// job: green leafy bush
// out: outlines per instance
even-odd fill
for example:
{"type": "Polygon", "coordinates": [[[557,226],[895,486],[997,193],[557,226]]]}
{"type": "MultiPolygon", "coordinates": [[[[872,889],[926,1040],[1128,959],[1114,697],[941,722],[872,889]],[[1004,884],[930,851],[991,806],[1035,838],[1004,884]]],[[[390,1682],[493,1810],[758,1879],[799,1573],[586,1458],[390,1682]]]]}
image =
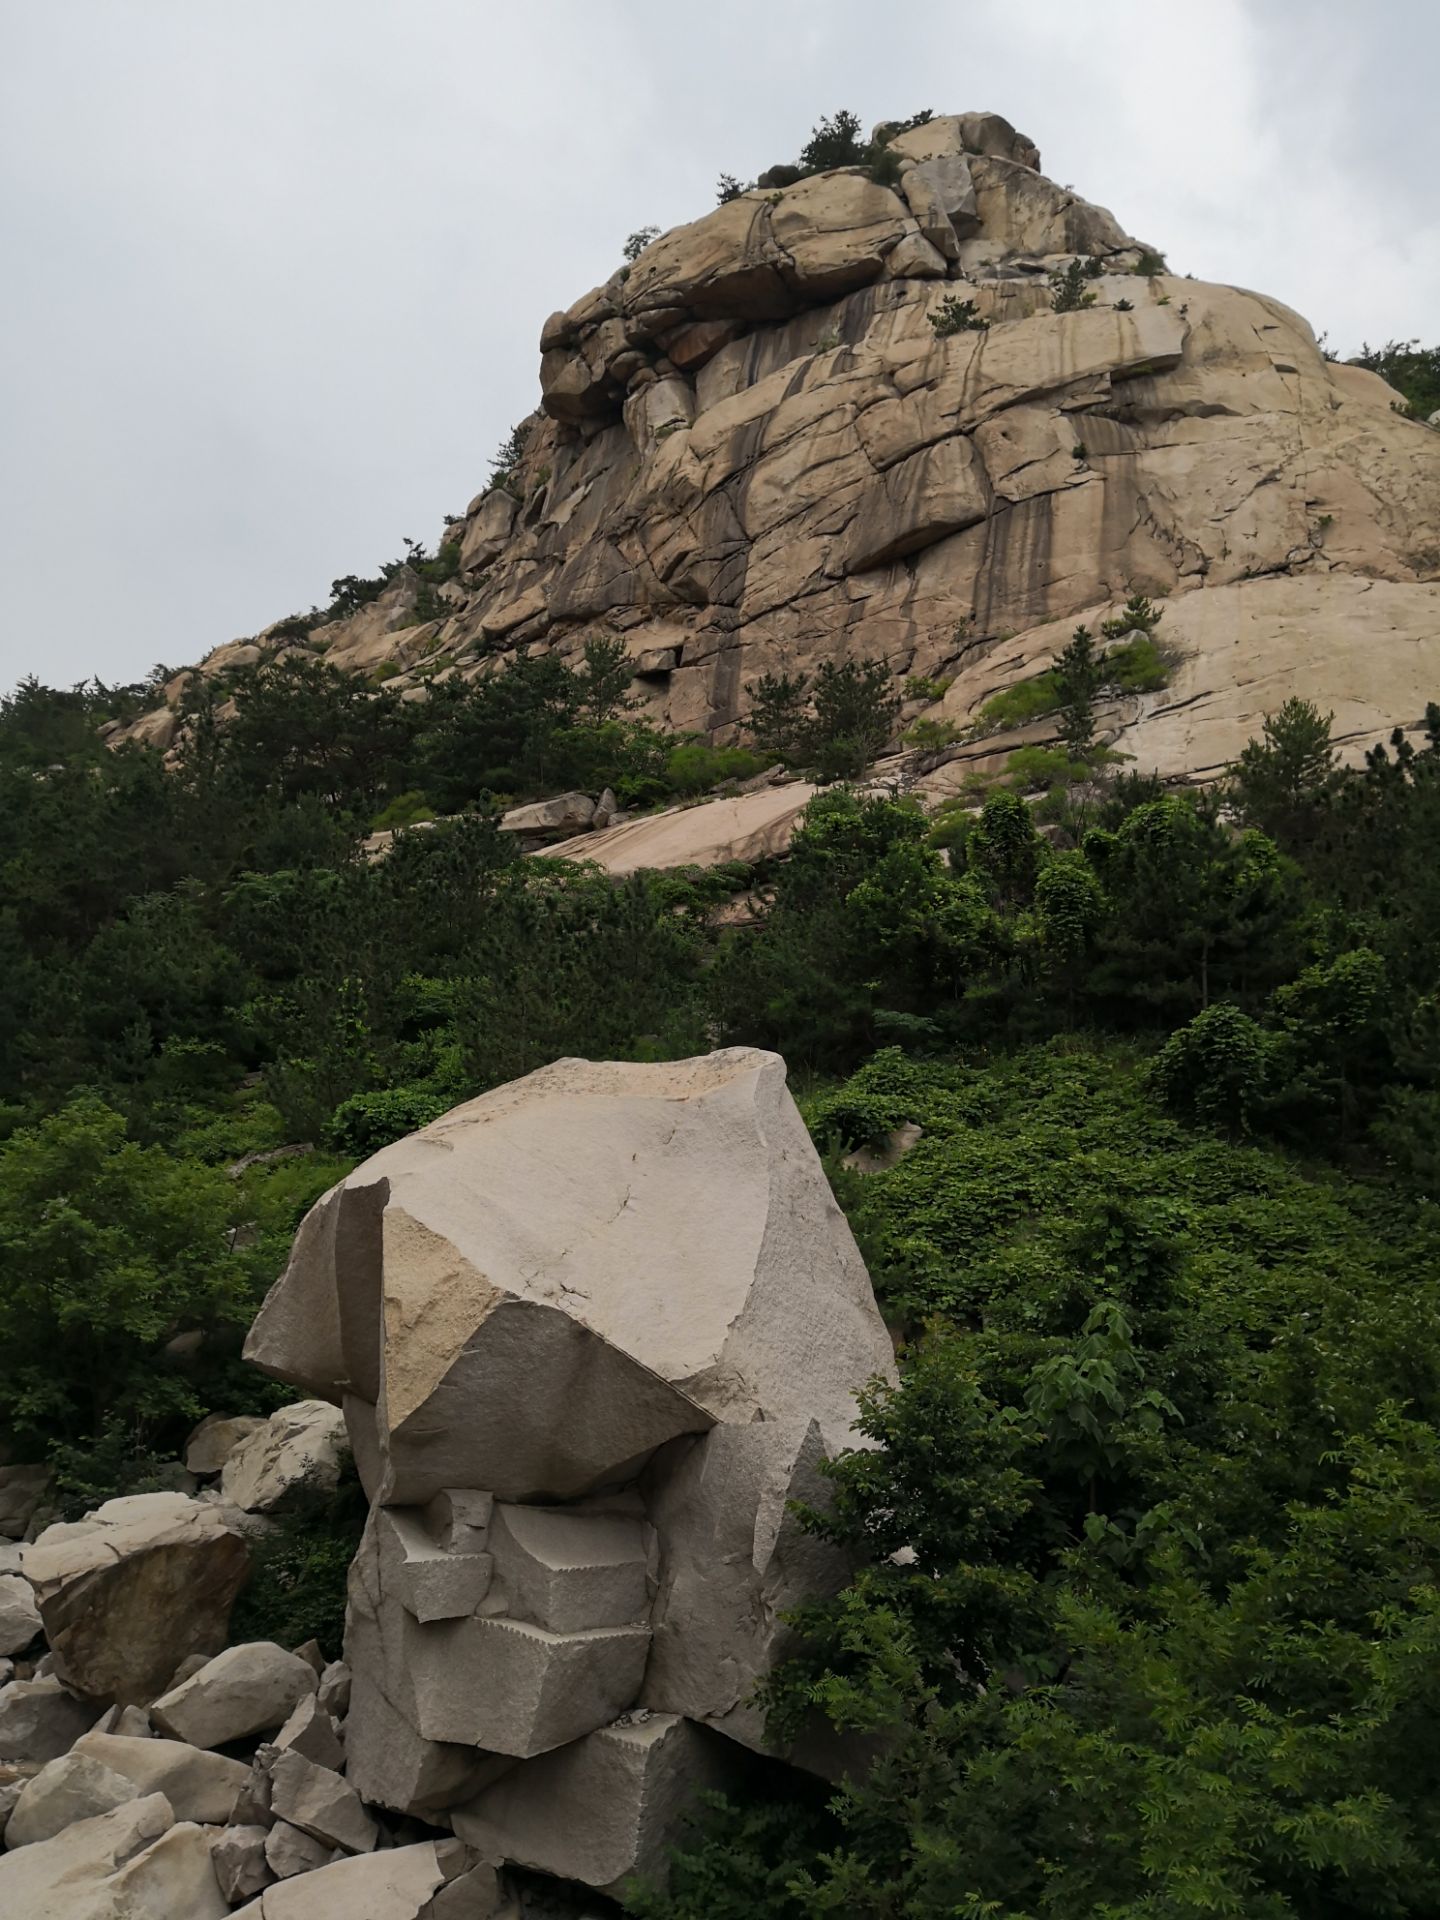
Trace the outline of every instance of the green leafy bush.
{"type": "Polygon", "coordinates": [[[353,1095],[336,1108],[328,1129],[329,1143],[338,1151],[358,1160],[425,1126],[445,1112],[455,1103],[418,1087],[393,1087],[384,1090],[353,1095]]]}
{"type": "Polygon", "coordinates": [[[334,1495],[307,1495],[295,1506],[272,1517],[272,1529],[252,1543],[250,1576],[238,1599],[230,1623],[231,1644],[268,1640],[290,1649],[314,1638],[328,1659],[340,1659],[343,1646],[347,1575],[363,1532],[368,1506],[352,1462],[347,1459],[334,1495]]]}
{"type": "Polygon", "coordinates": [[[946,295],[926,317],[936,338],[943,338],[970,331],[987,331],[991,323],[980,315],[974,300],[959,300],[955,295],[946,295]]]}

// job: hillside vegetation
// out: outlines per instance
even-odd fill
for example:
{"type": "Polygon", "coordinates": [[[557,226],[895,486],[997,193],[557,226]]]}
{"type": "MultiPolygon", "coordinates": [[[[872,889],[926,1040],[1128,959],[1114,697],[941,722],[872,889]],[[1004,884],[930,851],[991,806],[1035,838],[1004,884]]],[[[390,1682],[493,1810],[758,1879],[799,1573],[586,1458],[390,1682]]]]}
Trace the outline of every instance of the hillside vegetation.
{"type": "MultiPolygon", "coordinates": [[[[778,1726],[819,1708],[878,1751],[866,1784],[805,1805],[714,1808],[664,1896],[637,1891],[634,1911],[675,1920],[810,1916],[1423,1916],[1440,1905],[1436,1804],[1440,1654],[1436,1172],[1440,1170],[1440,710],[1420,751],[1398,741],[1355,772],[1336,771],[1324,717],[1293,701],[1240,760],[1225,795],[1180,794],[1111,769],[1051,796],[1046,828],[1008,788],[934,826],[910,802],[834,786],[814,802],[783,864],[613,881],[591,868],[522,858],[496,828],[490,796],[580,775],[618,780],[641,742],[662,793],[675,744],[637,729],[588,665],[571,683],[437,703],[422,726],[381,693],[319,669],[268,670],[234,686],[234,724],[199,723],[181,764],[96,744],[105,695],[26,686],[0,706],[0,1089],[0,1429],[15,1458],[53,1458],[68,1502],[143,1485],[201,1412],[265,1404],[237,1345],[303,1211],[348,1165],[459,1101],[563,1054],[658,1059],[743,1041],[784,1053],[902,1349],[902,1385],[866,1407],[874,1449],[834,1463],[835,1528],[872,1555],[849,1590],[807,1618],[810,1651],[773,1689],[778,1726]],[[460,814],[368,865],[355,849],[379,810],[410,792],[460,814]],[[839,1159],[911,1121],[924,1137],[892,1171],[861,1178],[839,1159]],[[718,932],[715,909],[742,890],[762,905],[757,926],[718,932]]],[[[317,1533],[312,1551],[286,1543],[285,1594],[252,1593],[249,1632],[290,1610],[317,1631],[346,1554],[317,1533]]]]}

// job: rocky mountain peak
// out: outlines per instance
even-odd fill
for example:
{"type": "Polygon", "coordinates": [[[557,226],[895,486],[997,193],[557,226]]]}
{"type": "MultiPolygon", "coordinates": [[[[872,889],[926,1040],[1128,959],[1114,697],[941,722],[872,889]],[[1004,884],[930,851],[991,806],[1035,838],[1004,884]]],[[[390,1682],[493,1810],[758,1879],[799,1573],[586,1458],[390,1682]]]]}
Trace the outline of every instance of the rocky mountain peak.
{"type": "MultiPolygon", "coordinates": [[[[1136,592],[1168,602],[1164,683],[1123,690],[1101,712],[1103,740],[1163,776],[1210,778],[1291,692],[1334,710],[1336,735],[1352,755],[1396,725],[1417,726],[1440,668],[1440,441],[1375,374],[1327,360],[1306,322],[1271,297],[1171,275],[1160,252],[1040,170],[1037,146],[996,113],[961,113],[876,129],[857,165],[775,168],[695,220],[658,236],[541,329],[541,410],[517,429],[489,484],[445,535],[442,584],[400,567],[377,598],[324,624],[287,622],[202,664],[202,675],[300,644],[419,701],[438,678],[487,676],[528,651],[577,658],[591,637],[621,638],[634,664],[634,691],[657,723],[727,742],[744,726],[750,687],[765,673],[807,674],[840,657],[882,661],[913,693],[903,719],[930,718],[951,746],[922,789],[940,798],[997,754],[1047,737],[1044,726],[996,740],[989,702],[1050,667],[1077,621],[1097,628],[1136,592]]],[[[133,732],[165,746],[175,737],[181,675],[133,732]]]]}

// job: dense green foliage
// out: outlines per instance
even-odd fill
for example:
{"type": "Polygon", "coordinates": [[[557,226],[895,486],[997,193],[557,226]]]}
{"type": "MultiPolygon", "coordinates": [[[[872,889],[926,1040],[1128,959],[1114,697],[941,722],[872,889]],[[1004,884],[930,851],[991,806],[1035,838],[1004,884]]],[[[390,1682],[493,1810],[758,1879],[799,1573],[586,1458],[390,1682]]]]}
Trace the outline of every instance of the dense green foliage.
{"type": "Polygon", "coordinates": [[[722,1819],[682,1864],[672,1898],[645,1911],[699,1920],[707,1883],[728,1877],[736,1909],[767,1915],[1124,1917],[1430,1914],[1440,1893],[1434,1826],[1440,1524],[1440,1351],[1435,1346],[1440,1214],[1414,1197],[1181,1126],[1158,1108],[1143,1057],[1116,1043],[1060,1039],[984,1065],[917,1062],[892,1049],[811,1107],[821,1137],[850,1143],[903,1117],[921,1121],[926,1136],[893,1173],[840,1184],[888,1316],[910,1335],[901,1388],[869,1395],[863,1424],[879,1447],[837,1461],[829,1531],[871,1556],[846,1592],[805,1615],[811,1649],[772,1689],[780,1727],[818,1709],[880,1745],[872,1773],[836,1796],[827,1828],[769,1809],[773,1845],[751,1862],[745,1815],[722,1819]]]}
{"type": "Polygon", "coordinates": [[[1366,343],[1354,363],[1376,372],[1399,391],[1412,414],[1423,421],[1440,408],[1440,346],[1422,348],[1417,338],[1405,341],[1393,340],[1378,348],[1372,348],[1366,343]]]}
{"type": "MultiPolygon", "coordinates": [[[[850,1588],[806,1614],[807,1652],[771,1688],[777,1731],[819,1711],[873,1746],[864,1780],[798,1807],[717,1808],[665,1893],[636,1896],[647,1915],[999,1917],[1415,1916],[1436,1910],[1440,1353],[1435,1344],[1440,1158],[1440,723],[1341,772],[1323,715],[1292,701],[1242,756],[1223,795],[1180,794],[1105,767],[1083,744],[1084,703],[1124,649],[1154,671],[1156,609],[1139,600],[1055,670],[1054,708],[1083,775],[1043,820],[1009,785],[933,824],[910,801],[836,785],[812,803],[783,864],[614,880],[581,865],[523,859],[494,825],[493,796],[603,778],[643,799],[742,775],[757,758],[658,735],[629,716],[621,661],[600,647],[573,668],[541,659],[411,708],[300,655],[235,677],[230,722],[198,699],[179,761],[100,746],[93,729],[130,691],[23,688],[0,707],[0,955],[1,1441],[55,1459],[69,1505],[156,1480],[198,1414],[274,1403],[237,1361],[239,1335],[305,1207],[350,1164],[454,1103],[563,1054],[660,1059],[734,1041],[777,1046],[789,1059],[903,1351],[902,1383],[866,1399],[871,1448],[835,1461],[829,1528],[864,1554],[850,1588]],[[912,1119],[925,1136],[893,1171],[861,1181],[837,1156],[912,1119]],[[367,864],[357,839],[384,810],[455,815],[367,864]],[[718,933],[714,910],[742,890],[764,904],[760,924],[718,933]]],[[[357,1501],[353,1491],[274,1536],[236,1630],[334,1644],[357,1501]]],[[[891,726],[894,694],[855,663],[762,690],[754,744],[836,776],[891,726]]]]}

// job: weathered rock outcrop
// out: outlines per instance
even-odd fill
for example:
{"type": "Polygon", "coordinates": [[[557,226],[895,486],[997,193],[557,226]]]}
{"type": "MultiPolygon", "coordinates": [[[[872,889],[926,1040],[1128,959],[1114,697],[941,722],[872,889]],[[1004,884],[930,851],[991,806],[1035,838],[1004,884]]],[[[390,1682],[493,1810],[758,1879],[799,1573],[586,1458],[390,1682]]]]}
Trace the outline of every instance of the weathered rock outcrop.
{"type": "MultiPolygon", "coordinates": [[[[819,1462],[851,1439],[857,1389],[894,1366],[863,1265],[773,1055],[740,1048],[658,1067],[565,1061],[479,1098],[370,1159],[315,1205],[249,1336],[248,1356],[276,1375],[345,1402],[374,1504],[351,1575],[345,1656],[353,1677],[344,1744],[348,1787],[379,1807],[454,1820],[491,1863],[522,1863],[605,1887],[660,1864],[680,1809],[698,1789],[730,1778],[741,1746],[771,1750],[752,1694],[790,1645],[780,1613],[844,1581],[845,1557],[804,1533],[787,1501],[824,1501],[819,1462]]],[[[271,1813],[313,1837],[342,1837],[280,1794],[281,1776],[330,1808],[337,1776],[296,1750],[267,1762],[271,1813]]]]}
{"type": "MultiPolygon", "coordinates": [[[[1078,619],[1096,619],[1133,591],[1168,598],[1165,638],[1179,659],[1173,685],[1123,704],[1107,731],[1145,770],[1204,775],[1234,756],[1264,709],[1296,691],[1332,708],[1354,750],[1397,723],[1413,727],[1440,680],[1440,435],[1397,410],[1397,396],[1373,373],[1327,361],[1303,319],[1264,295],[1162,274],[1110,215],[1042,176],[1035,147],[997,115],[938,117],[893,139],[894,185],[849,168],[746,194],[658,238],[628,267],[544,323],[541,404],[507,488],[479,495],[457,530],[461,568],[445,621],[412,627],[416,582],[399,577],[379,603],[323,632],[337,664],[395,662],[397,691],[421,698],[431,674],[480,675],[527,649],[576,654],[592,634],[622,635],[648,708],[673,728],[727,736],[747,710],[746,685],[767,670],[803,671],[846,654],[885,661],[897,676],[953,677],[943,716],[967,724],[989,695],[1049,663],[1078,619]],[[1049,277],[1079,258],[1095,264],[1080,310],[1057,311],[1049,277]],[[1385,589],[1357,618],[1359,595],[1385,589]]],[[[142,721],[142,736],[168,741],[172,715],[142,721]]]]}

